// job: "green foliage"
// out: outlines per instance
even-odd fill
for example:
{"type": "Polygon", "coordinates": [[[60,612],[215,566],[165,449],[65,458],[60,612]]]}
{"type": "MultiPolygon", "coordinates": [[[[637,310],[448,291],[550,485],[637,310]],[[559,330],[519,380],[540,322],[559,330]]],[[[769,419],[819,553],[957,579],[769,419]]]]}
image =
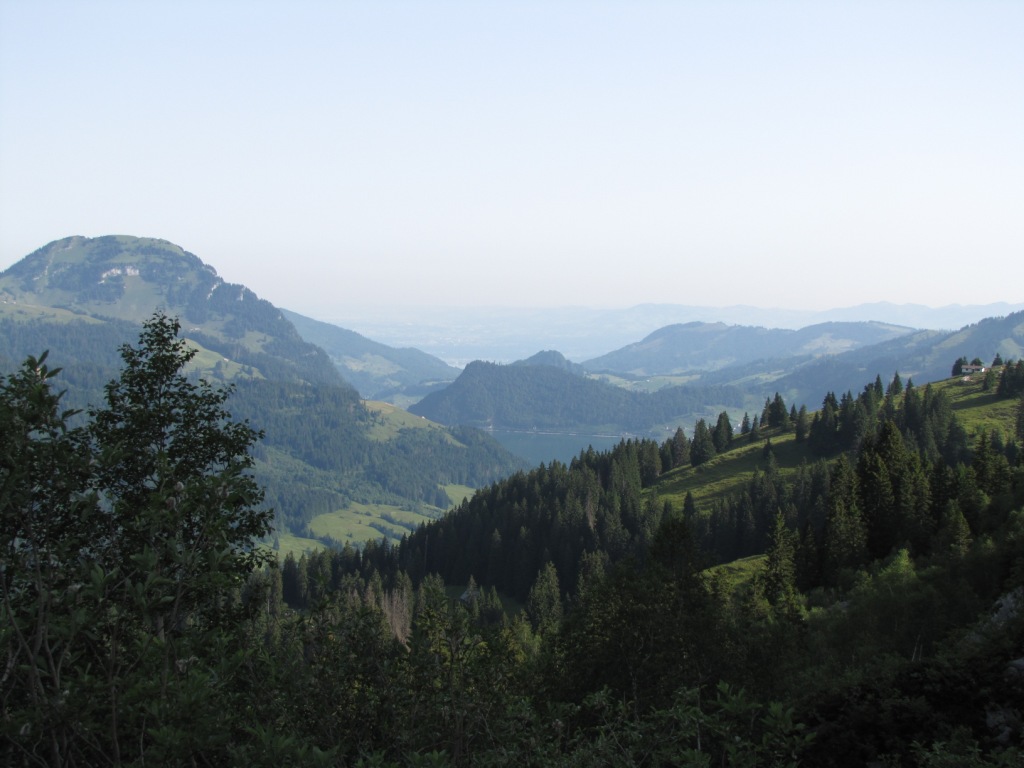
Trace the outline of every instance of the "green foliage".
{"type": "Polygon", "coordinates": [[[777,702],[764,705],[752,699],[743,688],[735,689],[724,683],[716,687],[713,697],[703,698],[699,689],[682,689],[676,693],[670,706],[656,710],[647,717],[638,717],[629,705],[617,699],[606,688],[585,699],[583,711],[597,719],[596,725],[576,734],[569,764],[618,766],[669,765],[704,768],[716,765],[742,766],[748,768],[763,766],[794,768],[800,763],[800,755],[813,739],[803,724],[794,721],[794,711],[777,702]]]}
{"type": "Polygon", "coordinates": [[[713,435],[704,419],[699,419],[695,424],[693,437],[691,442],[690,451],[690,461],[693,467],[697,467],[711,460],[717,453],[713,435]]]}
{"type": "Polygon", "coordinates": [[[1024,393],[1024,360],[1019,360],[1014,363],[1007,363],[1003,368],[997,389],[997,394],[1003,397],[1012,397],[1024,393]]]}
{"type": "Polygon", "coordinates": [[[393,425],[367,410],[355,389],[343,381],[324,351],[305,342],[278,310],[241,286],[228,285],[194,256],[167,242],[124,237],[95,238],[71,238],[45,247],[3,274],[0,283],[22,301],[0,306],[0,371],[11,372],[26,355],[48,347],[52,359],[61,359],[67,407],[84,408],[104,397],[104,386],[120,365],[117,347],[136,337],[147,307],[165,307],[181,316],[189,345],[196,350],[185,372],[191,377],[236,383],[231,399],[232,412],[267,433],[265,439],[254,448],[254,474],[277,513],[276,528],[300,535],[308,534],[307,523],[319,514],[341,512],[352,502],[412,507],[422,504],[440,511],[451,505],[442,486],[454,482],[477,488],[524,466],[485,434],[461,428],[389,432],[393,425]],[[90,280],[108,272],[122,294],[116,303],[90,293],[90,280]]]}
{"type": "Polygon", "coordinates": [[[727,412],[722,411],[717,418],[716,425],[712,433],[712,438],[716,451],[720,453],[728,449],[733,438],[733,430],[727,412]]]}
{"type": "Polygon", "coordinates": [[[504,365],[475,361],[468,365],[454,382],[443,390],[429,394],[408,410],[442,424],[465,424],[488,428],[530,430],[534,429],[588,431],[642,432],[698,412],[713,404],[739,405],[742,399],[740,390],[733,387],[705,386],[701,387],[683,386],[667,387],[652,393],[634,392],[547,365],[504,365]]]}
{"type": "Polygon", "coordinates": [[[545,635],[557,630],[562,620],[563,614],[562,601],[557,572],[552,563],[548,562],[541,569],[527,599],[526,611],[535,632],[545,635]]]}
{"type": "Polygon", "coordinates": [[[258,435],[244,423],[230,422],[223,406],[228,392],[189,382],[180,372],[191,354],[175,337],[178,323],[156,315],[145,327],[138,347],[124,346],[122,378],[107,385],[107,408],[91,411],[88,424],[72,429],[50,385],[54,375],[40,359],[30,359],[0,389],[0,412],[5,438],[1,476],[3,527],[2,625],[7,675],[3,677],[4,735],[23,762],[106,764],[141,760],[173,765],[196,753],[224,754],[232,728],[224,718],[244,656],[237,632],[242,615],[235,595],[249,574],[269,558],[254,542],[269,531],[270,511],[257,509],[262,495],[246,471],[252,462],[247,452],[258,435]]]}
{"type": "MultiPolygon", "coordinates": [[[[66,411],[44,357],[30,360],[0,386],[0,542],[3,546],[0,645],[6,655],[0,685],[2,757],[11,764],[444,765],[1009,765],[1020,758],[1020,735],[1012,730],[1021,685],[1011,674],[1024,648],[1019,602],[1024,580],[1024,473],[1001,428],[977,429],[969,442],[945,391],[907,385],[886,399],[879,379],[857,396],[825,397],[833,412],[832,431],[815,433],[834,460],[814,459],[812,429],[805,442],[769,423],[757,444],[732,445],[696,468],[679,459],[693,448],[679,430],[667,441],[627,440],[609,452],[583,451],[577,459],[517,473],[478,491],[449,515],[412,531],[397,544],[379,541],[285,558],[279,571],[254,544],[270,523],[250,474],[257,432],[225,411],[227,392],[181,374],[192,353],[177,340],[175,323],[159,316],[148,323],[138,346],[123,348],[123,374],[107,386],[106,407],[77,415],[66,411]],[[710,558],[739,552],[752,559],[709,572],[710,558]],[[989,715],[1011,725],[999,735],[985,724],[989,715]],[[977,621],[1000,598],[1004,610],[977,621]]],[[[430,475],[446,447],[426,439],[415,444],[430,475]]],[[[300,415],[316,402],[285,386],[272,389],[300,415]]],[[[342,454],[324,468],[345,475],[359,460],[342,454]]]]}

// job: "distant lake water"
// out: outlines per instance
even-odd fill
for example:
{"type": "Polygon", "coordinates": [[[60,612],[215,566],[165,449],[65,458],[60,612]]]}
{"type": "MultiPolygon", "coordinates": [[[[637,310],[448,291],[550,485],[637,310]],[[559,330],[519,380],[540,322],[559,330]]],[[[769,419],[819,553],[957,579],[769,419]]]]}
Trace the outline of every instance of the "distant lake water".
{"type": "Polygon", "coordinates": [[[519,431],[490,430],[487,432],[511,452],[528,460],[532,466],[557,460],[567,464],[590,446],[596,451],[608,450],[631,435],[595,435],[579,433],[563,433],[519,431]]]}

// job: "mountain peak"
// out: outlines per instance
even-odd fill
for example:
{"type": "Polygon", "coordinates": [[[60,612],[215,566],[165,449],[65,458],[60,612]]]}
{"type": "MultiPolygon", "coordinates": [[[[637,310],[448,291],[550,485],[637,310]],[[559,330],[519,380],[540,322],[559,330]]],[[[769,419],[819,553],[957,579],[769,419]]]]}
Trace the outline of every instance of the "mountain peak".
{"type": "Polygon", "coordinates": [[[516,361],[513,365],[524,366],[547,366],[556,368],[580,375],[584,373],[582,366],[573,363],[566,358],[559,352],[555,350],[545,350],[537,353],[530,357],[523,360],[516,361]]]}
{"type": "Polygon", "coordinates": [[[157,311],[176,316],[182,324],[183,335],[210,349],[217,349],[223,360],[246,360],[255,371],[280,364],[282,357],[288,358],[288,376],[308,381],[341,381],[323,351],[303,341],[282,312],[244,286],[225,283],[215,269],[181,247],[162,239],[112,235],[94,238],[76,236],[56,240],[29,255],[0,274],[0,303],[42,319],[61,320],[74,316],[141,323],[157,311]]]}

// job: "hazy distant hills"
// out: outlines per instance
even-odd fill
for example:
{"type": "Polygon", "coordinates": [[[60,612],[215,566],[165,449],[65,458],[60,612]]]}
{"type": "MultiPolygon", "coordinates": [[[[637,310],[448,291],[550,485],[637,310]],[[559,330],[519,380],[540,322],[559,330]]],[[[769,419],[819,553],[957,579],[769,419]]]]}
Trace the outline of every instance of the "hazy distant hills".
{"type": "Polygon", "coordinates": [[[429,392],[453,381],[458,375],[460,370],[433,356],[413,348],[393,348],[367,338],[353,331],[312,319],[288,310],[282,310],[283,314],[295,327],[303,339],[323,349],[344,377],[367,399],[382,400],[404,406],[419,399],[429,392]]]}
{"type": "Polygon", "coordinates": [[[559,352],[554,350],[544,350],[528,358],[514,362],[513,365],[522,366],[548,366],[556,368],[579,375],[585,375],[587,371],[583,365],[569,361],[566,357],[559,352]]]}
{"type": "Polygon", "coordinates": [[[496,362],[510,362],[526,358],[542,349],[556,349],[572,361],[590,360],[634,343],[667,326],[697,322],[796,330],[829,322],[872,322],[919,329],[954,330],[989,317],[997,317],[1024,310],[1024,303],[995,303],[983,305],[953,305],[935,308],[912,304],[876,303],[816,311],[744,306],[709,307],[678,304],[645,304],[621,308],[555,307],[551,308],[507,307],[431,307],[429,311],[414,307],[395,307],[364,309],[337,307],[321,318],[386,344],[399,347],[412,346],[460,367],[476,358],[496,362]]]}
{"type": "Polygon", "coordinates": [[[569,431],[627,433],[661,432],[691,420],[693,414],[724,407],[740,408],[743,401],[742,391],[730,386],[667,387],[653,393],[637,392],[584,376],[561,367],[541,364],[499,364],[476,361],[467,366],[459,377],[448,388],[430,394],[408,410],[443,424],[464,424],[486,429],[505,430],[569,431]]]}
{"type": "MultiPolygon", "coordinates": [[[[245,418],[267,434],[255,449],[257,478],[267,489],[267,503],[278,511],[278,524],[302,534],[314,518],[358,505],[358,515],[368,520],[367,536],[384,534],[396,538],[430,516],[439,514],[468,487],[481,487],[524,465],[485,433],[464,429],[449,429],[391,408],[367,406],[321,348],[304,340],[282,312],[243,286],[226,284],[209,265],[174,244],[156,239],[115,236],[92,239],[72,236],[43,247],[0,274],[0,374],[11,370],[28,356],[50,350],[49,365],[65,368],[60,380],[71,404],[99,403],[103,387],[119,370],[118,345],[136,342],[141,323],[157,310],[181,320],[182,336],[198,350],[191,372],[237,386],[227,406],[237,418],[245,418]],[[382,519],[382,507],[393,511],[392,520],[382,519]]],[[[429,356],[409,354],[407,359],[420,360],[429,356]]]]}
{"type": "MultiPolygon", "coordinates": [[[[988,366],[998,353],[1004,360],[1021,359],[1024,355],[1024,312],[1016,312],[1003,317],[988,318],[955,331],[919,331],[843,354],[808,362],[779,377],[772,383],[781,390],[803,398],[814,397],[815,393],[833,391],[838,393],[857,387],[878,375],[887,380],[897,371],[904,380],[911,378],[919,385],[949,377],[954,363],[961,355],[971,359],[978,357],[988,366]]],[[[816,407],[819,403],[808,403],[809,407],[816,407]]]]}
{"type": "MultiPolygon", "coordinates": [[[[624,323],[604,340],[610,346],[581,364],[549,346],[507,365],[472,361],[462,371],[419,349],[391,347],[350,330],[277,309],[242,286],[228,284],[197,257],[166,241],[124,237],[70,238],[51,243],[0,274],[0,364],[8,366],[48,346],[75,363],[69,374],[90,382],[96,392],[116,360],[116,345],[133,339],[138,323],[158,307],[183,319],[184,334],[200,348],[197,370],[215,378],[258,383],[239,387],[239,407],[254,420],[276,424],[267,444],[332,477],[315,479],[321,509],[359,499],[441,501],[438,483],[428,473],[471,485],[515,465],[511,457],[481,443],[493,455],[472,471],[457,455],[444,470],[422,458],[444,454],[439,442],[464,445],[468,438],[442,432],[410,431],[427,423],[419,418],[382,430],[359,396],[390,400],[440,425],[467,425],[499,432],[569,435],[610,437],[665,432],[726,410],[739,417],[778,390],[788,402],[815,407],[823,392],[857,390],[880,374],[887,381],[895,370],[921,384],[947,376],[957,356],[1019,358],[1024,344],[1022,312],[983,319],[954,331],[922,330],[883,321],[831,321],[790,328],[697,321],[668,323],[613,346],[611,342],[652,319],[680,315],[688,308],[653,305],[589,316],[599,328],[618,316],[624,323]],[[400,478],[392,447],[416,458],[408,475],[400,478]],[[333,388],[332,396],[289,389],[298,385],[333,388]],[[259,411],[270,398],[291,405],[286,411],[259,411]],[[294,450],[299,434],[304,432],[302,452],[294,450]],[[326,430],[322,438],[308,436],[309,431],[326,430]]],[[[540,319],[547,316],[549,333],[558,330],[545,310],[530,310],[524,329],[506,327],[495,343],[539,330],[540,319]]],[[[468,338],[486,349],[486,315],[468,338]]],[[[285,460],[274,462],[280,477],[302,475],[285,460]]],[[[570,327],[580,316],[564,309],[555,314],[570,327]]],[[[922,319],[923,311],[903,306],[906,319],[922,319]]],[[[423,328],[442,321],[435,312],[423,328]]],[[[889,305],[871,305],[878,311],[898,309],[889,305]]]]}
{"type": "Polygon", "coordinates": [[[723,409],[738,419],[744,411],[758,413],[764,400],[778,391],[788,403],[816,408],[825,391],[856,393],[879,375],[888,383],[894,372],[919,384],[948,378],[955,360],[963,355],[990,363],[998,352],[1004,360],[1019,359],[1024,348],[1024,316],[1024,311],[999,318],[990,318],[955,331],[918,330],[878,323],[825,323],[795,331],[701,323],[667,326],[638,342],[580,365],[572,363],[559,353],[549,350],[510,364],[472,362],[448,388],[430,394],[409,410],[444,424],[467,424],[490,430],[504,443],[520,445],[514,433],[535,433],[538,444],[547,435],[578,433],[583,448],[589,433],[656,436],[679,425],[690,431],[698,418],[712,419],[723,409]]]}
{"type": "Polygon", "coordinates": [[[741,363],[794,357],[835,355],[909,334],[914,329],[874,322],[821,323],[796,330],[694,322],[663,327],[638,342],[581,363],[585,369],[596,372],[606,371],[636,376],[672,375],[716,370],[741,363]]]}

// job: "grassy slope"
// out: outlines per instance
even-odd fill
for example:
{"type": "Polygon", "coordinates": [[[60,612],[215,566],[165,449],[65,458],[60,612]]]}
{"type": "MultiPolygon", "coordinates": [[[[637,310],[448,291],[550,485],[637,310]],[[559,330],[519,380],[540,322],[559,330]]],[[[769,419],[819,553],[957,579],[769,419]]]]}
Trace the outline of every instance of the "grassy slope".
{"type": "MultiPolygon", "coordinates": [[[[675,509],[681,509],[687,492],[692,493],[698,508],[707,509],[715,501],[735,493],[752,475],[767,464],[763,454],[764,440],[770,438],[779,470],[784,476],[794,473],[802,462],[814,462],[816,458],[805,445],[797,443],[793,431],[783,433],[769,430],[762,433],[763,439],[751,444],[744,436],[737,436],[731,448],[701,467],[682,467],[664,475],[655,486],[659,499],[670,501],[675,509]]],[[[444,513],[440,508],[423,508],[427,514],[392,506],[353,504],[349,507],[315,517],[309,528],[316,534],[354,543],[380,538],[387,529],[389,538],[396,540],[418,525],[444,513]]],[[[994,394],[982,391],[981,376],[967,382],[952,379],[932,384],[948,394],[960,419],[971,436],[983,430],[998,429],[1009,435],[1016,414],[1017,400],[997,398],[994,394]]],[[[383,422],[374,426],[372,434],[378,440],[392,439],[401,428],[438,429],[438,425],[386,403],[368,402],[367,406],[383,417],[383,422]]],[[[749,578],[759,566],[761,558],[756,557],[717,567],[715,571],[723,576],[727,583],[739,583],[749,578]]],[[[451,486],[446,489],[453,505],[472,495],[474,489],[464,486],[451,486]]],[[[295,540],[302,548],[317,543],[314,539],[295,540]]],[[[286,540],[281,538],[281,552],[285,551],[286,540]]]]}
{"type": "MultiPolygon", "coordinates": [[[[763,454],[764,439],[752,444],[743,436],[737,436],[731,448],[699,468],[682,467],[665,474],[649,493],[656,492],[660,501],[670,501],[675,509],[682,509],[686,494],[692,492],[697,509],[708,509],[715,500],[737,493],[755,471],[766,464],[763,454]]],[[[934,389],[942,390],[949,396],[955,413],[972,439],[983,430],[990,432],[999,429],[1007,440],[1012,435],[1019,401],[1015,398],[998,398],[994,393],[983,391],[983,376],[976,376],[966,380],[953,378],[931,384],[934,389]]],[[[778,467],[783,476],[792,475],[803,461],[810,463],[817,459],[804,444],[796,443],[794,432],[782,433],[769,430],[761,434],[771,440],[778,467]]],[[[715,567],[712,572],[722,575],[727,584],[734,586],[750,578],[759,566],[762,555],[715,567]]]]}
{"type": "MultiPolygon", "coordinates": [[[[384,536],[396,542],[421,524],[437,518],[448,510],[422,504],[417,511],[387,504],[363,504],[354,502],[346,507],[316,516],[309,522],[309,529],[315,536],[326,536],[343,543],[357,544],[384,536]]],[[[381,417],[381,421],[374,424],[369,433],[372,439],[382,441],[394,439],[402,429],[431,429],[446,432],[440,425],[409,413],[388,403],[367,401],[366,406],[381,417]]],[[[319,540],[280,534],[280,556],[290,549],[296,554],[324,546],[319,540]]],[[[472,495],[475,489],[468,486],[452,484],[444,488],[453,506],[472,495]]],[[[446,439],[455,441],[449,434],[446,439]]]]}
{"type": "MultiPolygon", "coordinates": [[[[381,442],[396,438],[402,429],[413,428],[432,429],[447,433],[446,429],[442,426],[423,417],[412,414],[393,404],[379,401],[364,401],[367,408],[380,416],[382,420],[374,424],[368,434],[371,439],[381,442]]],[[[446,439],[453,444],[459,444],[452,435],[446,433],[446,439]]]]}
{"type": "Polygon", "coordinates": [[[977,375],[964,380],[960,379],[949,379],[940,383],[952,400],[954,411],[969,434],[973,436],[983,430],[990,431],[1001,430],[1006,438],[1012,435],[1016,416],[1016,409],[1019,401],[1014,398],[998,398],[993,391],[985,392],[982,388],[983,376],[977,375]]]}

